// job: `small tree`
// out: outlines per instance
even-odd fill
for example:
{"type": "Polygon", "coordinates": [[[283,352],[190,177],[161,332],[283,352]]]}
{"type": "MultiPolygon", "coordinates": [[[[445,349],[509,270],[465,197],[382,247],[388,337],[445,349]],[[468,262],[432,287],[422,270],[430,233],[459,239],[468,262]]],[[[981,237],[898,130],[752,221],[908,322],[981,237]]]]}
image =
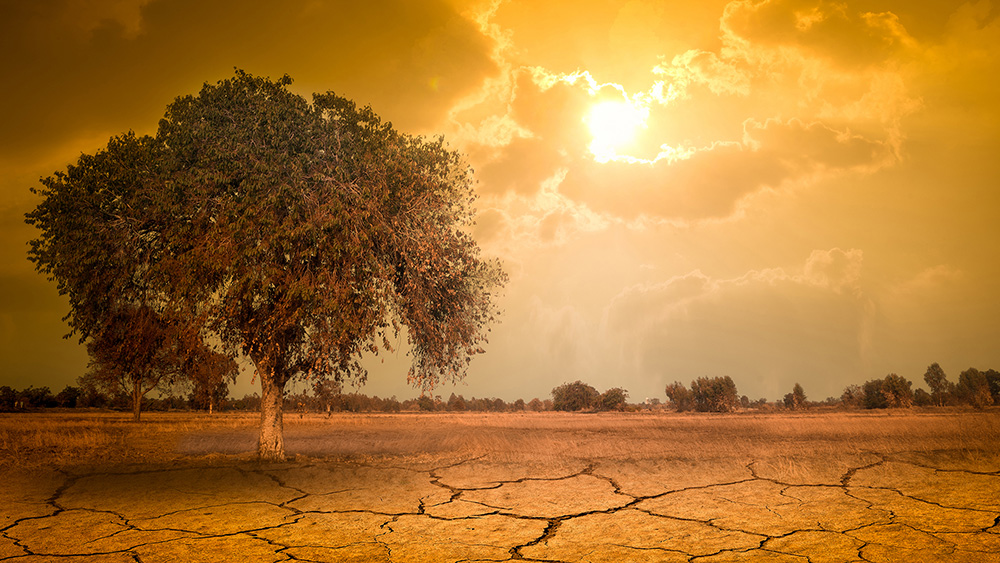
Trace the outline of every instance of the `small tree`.
{"type": "Polygon", "coordinates": [[[564,411],[577,411],[597,407],[600,395],[596,389],[578,380],[572,383],[566,383],[553,389],[551,392],[553,405],[553,410],[564,411]]]}
{"type": "Polygon", "coordinates": [[[919,388],[914,391],[914,404],[922,407],[929,406],[934,404],[934,400],[931,394],[923,389],[919,388]]]}
{"type": "Polygon", "coordinates": [[[928,367],[924,375],[924,379],[930,390],[930,394],[934,402],[939,406],[943,406],[949,399],[954,389],[954,385],[948,381],[945,373],[938,363],[934,362],[928,367]]]}
{"type": "Polygon", "coordinates": [[[994,404],[1000,404],[1000,372],[993,369],[990,369],[982,373],[986,378],[992,399],[994,404]]]}
{"type": "Polygon", "coordinates": [[[694,409],[694,398],[690,391],[681,382],[675,382],[667,385],[665,390],[666,395],[677,412],[682,412],[694,409]]]}
{"type": "Polygon", "coordinates": [[[9,386],[5,385],[0,388],[0,411],[9,411],[14,410],[17,397],[17,392],[9,386]]]}
{"type": "Polygon", "coordinates": [[[149,306],[132,306],[127,303],[115,303],[106,316],[104,325],[91,329],[87,347],[91,360],[85,379],[88,384],[103,390],[112,395],[120,392],[130,397],[134,421],[140,421],[143,398],[156,387],[164,388],[177,382],[184,364],[190,361],[197,365],[192,359],[207,357],[206,346],[189,326],[184,326],[183,319],[166,317],[149,306]]]}
{"type": "Polygon", "coordinates": [[[447,407],[449,411],[466,411],[466,403],[464,397],[463,397],[452,392],[447,403],[447,407]]]}
{"type": "Polygon", "coordinates": [[[221,405],[229,395],[229,384],[235,383],[239,370],[237,363],[229,356],[215,351],[199,342],[196,350],[189,354],[182,368],[182,374],[193,388],[189,398],[193,407],[208,410],[209,414],[213,414],[216,405],[221,405]]]}
{"type": "Polygon", "coordinates": [[[784,400],[785,407],[794,410],[805,408],[806,404],[806,397],[803,388],[799,383],[795,383],[792,392],[785,395],[784,400]]]}
{"type": "Polygon", "coordinates": [[[913,394],[910,381],[894,373],[891,373],[884,378],[883,383],[882,392],[885,398],[886,405],[891,408],[908,408],[912,406],[913,402],[913,394]]]}
{"type": "Polygon", "coordinates": [[[736,385],[728,375],[724,377],[700,377],[691,383],[691,392],[693,396],[696,410],[700,412],[727,412],[735,410],[738,403],[738,397],[736,385]]]}
{"type": "Polygon", "coordinates": [[[840,399],[842,404],[847,408],[861,408],[864,404],[865,395],[861,386],[855,385],[849,385],[844,391],[840,399]]]}
{"type": "Polygon", "coordinates": [[[336,399],[341,392],[341,385],[336,381],[328,379],[322,379],[314,382],[312,387],[314,395],[321,404],[324,411],[329,414],[336,399]]]}
{"type": "Polygon", "coordinates": [[[600,397],[599,401],[601,410],[610,411],[624,411],[625,409],[628,395],[627,391],[621,388],[612,388],[605,391],[600,397]]]}
{"type": "Polygon", "coordinates": [[[80,390],[79,388],[67,385],[55,396],[58,406],[65,408],[74,408],[77,406],[77,402],[80,396],[80,390]]]}
{"type": "Polygon", "coordinates": [[[862,386],[862,398],[861,405],[866,409],[880,409],[888,407],[885,395],[883,393],[883,387],[884,383],[882,379],[876,379],[865,382],[862,386]]]}

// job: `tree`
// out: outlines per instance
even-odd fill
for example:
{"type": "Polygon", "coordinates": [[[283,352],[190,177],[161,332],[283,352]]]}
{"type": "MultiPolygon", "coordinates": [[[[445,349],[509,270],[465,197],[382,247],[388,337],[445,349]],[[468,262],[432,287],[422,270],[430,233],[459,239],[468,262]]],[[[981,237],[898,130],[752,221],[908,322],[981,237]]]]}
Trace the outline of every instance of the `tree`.
{"type": "Polygon", "coordinates": [[[0,411],[9,411],[14,410],[17,398],[17,394],[15,390],[9,386],[5,385],[0,387],[0,411]]]}
{"type": "Polygon", "coordinates": [[[229,395],[228,384],[235,383],[239,370],[237,363],[229,356],[214,350],[200,342],[196,350],[186,356],[186,360],[181,368],[182,375],[186,380],[191,389],[189,400],[194,408],[207,409],[211,415],[216,405],[221,404],[229,395]]]}
{"type": "Polygon", "coordinates": [[[666,386],[665,392],[671,403],[678,412],[683,412],[694,408],[694,398],[690,391],[680,382],[675,382],[666,386]]]}
{"type": "Polygon", "coordinates": [[[984,373],[975,368],[970,368],[960,373],[958,382],[955,388],[955,393],[958,398],[976,408],[981,409],[994,403],[991,395],[989,381],[984,373]]]}
{"type": "Polygon", "coordinates": [[[361,354],[393,350],[390,339],[405,331],[413,363],[407,380],[426,391],[441,382],[461,380],[472,357],[482,352],[488,327],[497,314],[491,290],[506,281],[498,263],[484,260],[468,231],[474,215],[473,176],[460,154],[448,149],[443,142],[400,134],[372,111],[331,93],[313,95],[312,103],[288,91],[289,76],[273,81],[238,71],[235,76],[170,103],[154,137],[123,136],[112,140],[107,151],[80,160],[97,173],[83,185],[69,172],[44,181],[43,202],[27,219],[44,233],[32,246],[32,259],[71,296],[70,325],[85,337],[103,320],[103,307],[75,296],[78,286],[88,294],[98,294],[96,286],[140,288],[126,295],[133,301],[189,313],[202,329],[217,336],[231,357],[241,353],[252,361],[261,384],[261,421],[258,455],[264,459],[283,459],[282,406],[286,384],[300,378],[364,381],[361,354]],[[85,277],[108,257],[121,257],[113,271],[88,284],[85,277]],[[101,231],[97,240],[67,235],[70,225],[101,231]],[[88,206],[72,206],[74,192],[86,190],[88,206]],[[103,158],[121,144],[126,158],[103,158]],[[103,177],[119,178],[111,189],[102,189],[103,177]],[[82,255],[88,260],[74,268],[66,262],[82,255]]]}
{"type": "Polygon", "coordinates": [[[987,381],[990,392],[992,398],[993,404],[1000,404],[1000,372],[993,369],[989,369],[983,373],[987,381]]]}
{"type": "Polygon", "coordinates": [[[954,385],[948,381],[945,373],[938,363],[934,362],[928,367],[924,375],[924,379],[930,389],[930,393],[933,400],[938,406],[943,406],[947,401],[951,395],[954,389],[954,385]]]}
{"type": "Polygon", "coordinates": [[[19,402],[22,408],[47,408],[56,406],[57,402],[49,387],[39,387],[29,386],[16,394],[15,403],[15,407],[19,402]]]}
{"type": "Polygon", "coordinates": [[[914,397],[911,387],[911,382],[896,374],[890,373],[885,378],[870,380],[861,387],[860,405],[867,409],[898,408],[907,408],[913,405],[914,397]]]}
{"type": "Polygon", "coordinates": [[[913,404],[913,394],[910,381],[894,373],[890,373],[883,379],[882,393],[885,398],[886,405],[891,408],[910,408],[913,404]]]}
{"type": "Polygon", "coordinates": [[[449,398],[447,405],[447,409],[450,411],[466,411],[466,403],[464,397],[452,393],[449,398]]]}
{"type": "Polygon", "coordinates": [[[601,410],[610,411],[624,411],[626,406],[626,401],[628,396],[628,392],[621,388],[612,388],[605,391],[600,397],[599,402],[601,410]]]}
{"type": "Polygon", "coordinates": [[[841,397],[841,401],[844,406],[848,408],[858,408],[864,406],[865,393],[862,387],[857,385],[849,385],[844,391],[841,397]]]}
{"type": "Polygon", "coordinates": [[[65,408],[75,408],[80,397],[81,393],[79,388],[67,385],[57,394],[55,398],[59,406],[65,408]]]}
{"type": "Polygon", "coordinates": [[[914,404],[921,407],[933,405],[935,402],[931,394],[921,388],[917,388],[919,389],[914,390],[914,404]]]}
{"type": "Polygon", "coordinates": [[[691,383],[691,391],[695,404],[695,408],[700,412],[727,412],[735,410],[738,400],[737,387],[729,376],[724,377],[700,377],[691,383]]]}
{"type": "Polygon", "coordinates": [[[601,396],[596,389],[589,385],[578,380],[572,383],[566,383],[555,388],[551,391],[553,405],[553,410],[564,411],[577,411],[596,407],[601,396]]]}
{"type": "Polygon", "coordinates": [[[313,382],[313,391],[314,395],[319,401],[323,408],[323,410],[329,414],[336,398],[341,392],[341,385],[336,381],[328,379],[321,379],[313,382]]]}
{"type": "Polygon", "coordinates": [[[183,364],[189,361],[190,354],[195,354],[194,358],[200,358],[205,345],[198,337],[196,343],[192,334],[186,333],[181,320],[169,320],[149,306],[134,307],[126,303],[115,303],[106,314],[105,325],[90,330],[91,338],[87,343],[87,349],[91,359],[88,373],[84,376],[90,384],[111,394],[120,392],[130,396],[134,421],[140,421],[142,401],[148,392],[159,387],[163,388],[175,382],[183,364]]]}
{"type": "Polygon", "coordinates": [[[785,395],[784,399],[784,403],[787,408],[794,410],[796,410],[804,408],[806,404],[806,397],[803,388],[799,383],[795,383],[792,392],[785,395]]]}

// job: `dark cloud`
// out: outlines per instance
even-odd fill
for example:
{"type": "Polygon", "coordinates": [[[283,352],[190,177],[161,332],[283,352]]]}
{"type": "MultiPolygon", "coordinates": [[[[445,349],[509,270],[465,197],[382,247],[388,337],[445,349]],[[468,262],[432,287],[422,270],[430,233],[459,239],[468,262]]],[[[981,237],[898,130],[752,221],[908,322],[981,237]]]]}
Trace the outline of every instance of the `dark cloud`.
{"type": "Polygon", "coordinates": [[[474,25],[442,2],[411,2],[404,0],[380,0],[368,2],[298,0],[289,2],[203,2],[199,0],[154,0],[142,7],[137,29],[115,19],[104,19],[91,26],[64,17],[73,1],[36,3],[4,2],[1,58],[6,84],[0,97],[4,113],[0,123],[0,152],[9,157],[57,145],[92,131],[152,130],[167,103],[176,96],[196,91],[201,84],[228,77],[236,66],[253,73],[276,77],[288,72],[297,80],[296,89],[305,92],[333,90],[367,104],[405,130],[423,130],[441,119],[457,98],[467,93],[495,68],[488,56],[489,44],[474,25]]]}

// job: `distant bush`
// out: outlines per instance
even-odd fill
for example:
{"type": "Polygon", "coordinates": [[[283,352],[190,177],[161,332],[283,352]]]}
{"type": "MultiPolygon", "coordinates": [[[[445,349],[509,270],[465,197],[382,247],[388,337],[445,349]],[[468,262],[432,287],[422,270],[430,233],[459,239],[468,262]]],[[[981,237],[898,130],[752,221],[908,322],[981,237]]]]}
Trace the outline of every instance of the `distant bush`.
{"type": "Polygon", "coordinates": [[[729,412],[735,410],[738,403],[738,397],[736,385],[728,375],[724,377],[700,377],[692,382],[691,389],[696,409],[700,412],[729,412]]]}
{"type": "MultiPolygon", "coordinates": [[[[864,383],[860,389],[860,398],[857,403],[865,409],[908,408],[914,404],[914,396],[911,386],[911,382],[896,374],[891,373],[882,379],[875,379],[864,383]]],[[[850,406],[847,397],[853,386],[844,391],[844,404],[850,406]]]]}
{"type": "Polygon", "coordinates": [[[626,408],[626,402],[628,395],[627,391],[621,388],[612,388],[604,392],[600,397],[600,401],[599,401],[601,410],[610,411],[624,411],[626,408]]]}
{"type": "Polygon", "coordinates": [[[675,382],[666,386],[666,394],[672,405],[678,412],[682,412],[694,409],[694,398],[690,391],[680,382],[675,382]]]}
{"type": "Polygon", "coordinates": [[[551,392],[554,410],[561,411],[575,411],[593,408],[597,406],[601,394],[593,387],[578,380],[572,383],[566,383],[553,389],[551,392]]]}
{"type": "Polygon", "coordinates": [[[792,392],[785,395],[783,402],[786,408],[794,410],[798,410],[806,407],[806,397],[803,388],[799,383],[795,383],[792,392]]]}
{"type": "Polygon", "coordinates": [[[990,385],[986,375],[975,368],[969,368],[961,373],[957,384],[955,388],[955,394],[960,400],[967,403],[975,408],[980,409],[993,404],[993,397],[990,391],[990,385]]]}

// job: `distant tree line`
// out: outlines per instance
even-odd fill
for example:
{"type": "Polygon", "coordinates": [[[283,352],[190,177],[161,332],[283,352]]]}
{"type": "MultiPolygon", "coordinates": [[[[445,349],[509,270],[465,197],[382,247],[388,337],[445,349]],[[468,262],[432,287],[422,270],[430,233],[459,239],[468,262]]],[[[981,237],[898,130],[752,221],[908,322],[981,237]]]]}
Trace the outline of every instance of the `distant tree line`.
{"type": "Polygon", "coordinates": [[[861,385],[852,385],[846,388],[840,400],[847,407],[871,409],[890,408],[904,408],[912,406],[956,406],[967,405],[979,409],[996,404],[1000,404],[1000,373],[992,369],[981,371],[975,368],[970,368],[960,373],[956,384],[950,381],[938,363],[933,363],[927,369],[924,375],[924,380],[931,392],[920,389],[912,390],[910,381],[893,373],[882,379],[871,380],[861,385]]]}
{"type": "MultiPolygon", "coordinates": [[[[804,388],[798,383],[779,401],[770,402],[763,398],[751,401],[746,395],[739,395],[732,377],[699,377],[686,386],[678,381],[665,387],[667,403],[653,397],[641,403],[629,403],[627,390],[615,387],[602,392],[579,380],[552,388],[551,399],[516,400],[509,402],[496,398],[469,398],[453,393],[446,399],[438,395],[424,394],[419,397],[403,400],[345,392],[333,380],[322,380],[305,391],[285,394],[285,410],[298,413],[373,412],[467,412],[617,411],[664,410],[708,412],[799,410],[822,406],[830,408],[871,409],[922,407],[969,406],[979,409],[1000,404],[1000,371],[970,368],[960,373],[956,382],[951,382],[939,364],[932,363],[923,376],[929,391],[920,388],[913,390],[911,381],[894,373],[847,387],[840,397],[831,397],[819,402],[808,401],[804,388]]],[[[8,386],[0,386],[0,410],[5,412],[49,408],[103,408],[119,410],[133,410],[135,397],[125,386],[103,385],[93,380],[89,374],[54,395],[48,387],[28,387],[19,391],[8,386]]],[[[229,396],[228,378],[208,377],[201,380],[178,380],[169,385],[160,384],[160,397],[141,396],[143,411],[182,410],[203,410],[260,411],[260,397],[255,392],[238,399],[229,396]]]]}

